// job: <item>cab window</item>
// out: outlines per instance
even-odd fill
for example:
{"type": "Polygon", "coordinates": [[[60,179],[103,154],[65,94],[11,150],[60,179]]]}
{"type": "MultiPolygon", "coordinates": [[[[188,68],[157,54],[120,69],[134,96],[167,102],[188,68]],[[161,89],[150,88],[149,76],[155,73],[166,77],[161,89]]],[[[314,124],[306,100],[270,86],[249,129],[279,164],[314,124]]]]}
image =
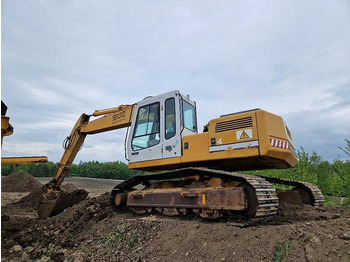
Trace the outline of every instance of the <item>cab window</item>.
{"type": "Polygon", "coordinates": [[[175,107],[175,100],[174,98],[170,98],[165,101],[165,139],[167,139],[167,140],[175,136],[176,132],[176,126],[175,107]]]}
{"type": "Polygon", "coordinates": [[[184,100],[182,100],[182,111],[183,115],[182,119],[182,123],[185,128],[190,130],[194,132],[196,132],[197,128],[196,123],[196,119],[194,106],[193,106],[184,100]]]}
{"type": "Polygon", "coordinates": [[[158,144],[160,141],[159,108],[159,103],[147,105],[139,108],[136,120],[136,123],[132,141],[132,149],[135,151],[147,148],[158,144]]]}

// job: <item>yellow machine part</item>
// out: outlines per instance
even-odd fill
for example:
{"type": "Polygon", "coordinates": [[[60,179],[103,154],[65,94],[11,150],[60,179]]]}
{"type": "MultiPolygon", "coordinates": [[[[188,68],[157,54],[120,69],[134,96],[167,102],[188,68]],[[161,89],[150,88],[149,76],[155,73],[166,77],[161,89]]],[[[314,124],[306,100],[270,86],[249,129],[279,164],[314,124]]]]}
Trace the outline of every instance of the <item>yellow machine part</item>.
{"type": "Polygon", "coordinates": [[[2,157],[1,160],[1,165],[21,165],[30,164],[45,163],[49,160],[48,159],[46,156],[32,156],[28,157],[2,157]]]}
{"type": "Polygon", "coordinates": [[[218,167],[229,170],[244,170],[265,168],[286,168],[294,166],[298,161],[295,152],[295,148],[289,132],[281,117],[263,110],[259,109],[225,116],[211,120],[207,126],[209,131],[202,133],[182,137],[182,151],[183,153],[181,157],[129,163],[129,168],[134,169],[159,170],[169,168],[176,168],[180,166],[195,166],[218,167]]]}
{"type": "Polygon", "coordinates": [[[1,144],[2,146],[3,138],[4,136],[8,136],[13,134],[13,128],[11,124],[9,122],[9,117],[3,116],[1,116],[1,144]]]}
{"type": "MultiPolygon", "coordinates": [[[[48,161],[47,157],[45,156],[32,156],[28,157],[2,157],[1,160],[1,165],[22,165],[27,164],[44,163],[48,161]]],[[[1,147],[2,145],[4,136],[9,136],[13,134],[13,128],[11,124],[10,123],[10,118],[6,116],[5,117],[6,110],[7,112],[7,107],[2,101],[2,114],[5,114],[3,115],[1,117],[1,147]]]]}

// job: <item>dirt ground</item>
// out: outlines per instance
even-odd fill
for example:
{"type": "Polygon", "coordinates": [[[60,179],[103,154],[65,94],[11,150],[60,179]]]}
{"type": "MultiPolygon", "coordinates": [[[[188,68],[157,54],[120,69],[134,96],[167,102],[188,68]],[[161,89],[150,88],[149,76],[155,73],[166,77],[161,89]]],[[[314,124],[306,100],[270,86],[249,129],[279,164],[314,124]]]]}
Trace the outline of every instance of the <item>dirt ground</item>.
{"type": "Polygon", "coordinates": [[[225,220],[217,221],[207,221],[193,217],[172,218],[159,215],[136,215],[128,211],[113,212],[109,203],[109,192],[116,181],[105,181],[78,179],[74,182],[68,181],[91,192],[93,196],[68,209],[59,215],[45,220],[36,219],[35,207],[24,210],[15,202],[22,194],[2,192],[2,224],[1,256],[3,261],[166,261],[277,261],[284,256],[283,261],[350,261],[350,208],[317,210],[308,206],[281,205],[278,214],[273,220],[244,227],[234,221],[225,220]]]}

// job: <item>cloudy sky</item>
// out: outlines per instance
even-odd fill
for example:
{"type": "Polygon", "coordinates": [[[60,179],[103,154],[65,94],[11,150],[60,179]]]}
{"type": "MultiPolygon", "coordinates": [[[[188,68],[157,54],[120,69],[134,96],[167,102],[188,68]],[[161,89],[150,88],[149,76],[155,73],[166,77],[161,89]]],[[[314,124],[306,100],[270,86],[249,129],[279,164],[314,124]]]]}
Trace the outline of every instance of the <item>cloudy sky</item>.
{"type": "MultiPolygon", "coordinates": [[[[349,0],[329,1],[231,1],[89,1],[85,0],[61,1],[36,0],[32,1],[3,0],[1,14],[1,97],[9,107],[8,112],[15,130],[13,135],[5,138],[2,152],[3,156],[47,155],[51,161],[59,161],[63,151],[61,145],[81,113],[91,113],[95,110],[136,102],[149,95],[156,95],[175,89],[189,95],[197,102],[199,123],[201,127],[209,120],[222,114],[255,108],[261,108],[282,116],[289,126],[297,147],[304,147],[307,152],[315,150],[325,159],[345,158],[345,154],[337,148],[345,145],[344,138],[350,139],[350,4],[349,0]]],[[[75,162],[92,160],[105,161],[124,160],[124,139],[126,130],[119,130],[88,137],[75,162]]]]}

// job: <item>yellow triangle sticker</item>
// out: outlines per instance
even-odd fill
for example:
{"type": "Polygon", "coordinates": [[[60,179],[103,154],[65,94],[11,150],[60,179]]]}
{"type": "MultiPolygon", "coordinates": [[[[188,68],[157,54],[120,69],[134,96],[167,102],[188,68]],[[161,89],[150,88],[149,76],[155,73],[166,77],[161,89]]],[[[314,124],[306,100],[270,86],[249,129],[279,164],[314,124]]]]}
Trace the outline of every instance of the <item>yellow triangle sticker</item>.
{"type": "Polygon", "coordinates": [[[240,141],[242,139],[249,139],[249,138],[248,134],[244,131],[243,131],[240,137],[240,141]]]}

